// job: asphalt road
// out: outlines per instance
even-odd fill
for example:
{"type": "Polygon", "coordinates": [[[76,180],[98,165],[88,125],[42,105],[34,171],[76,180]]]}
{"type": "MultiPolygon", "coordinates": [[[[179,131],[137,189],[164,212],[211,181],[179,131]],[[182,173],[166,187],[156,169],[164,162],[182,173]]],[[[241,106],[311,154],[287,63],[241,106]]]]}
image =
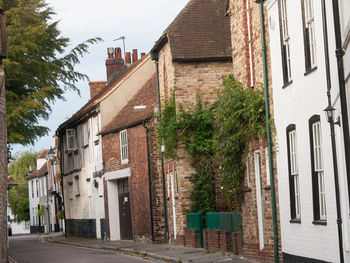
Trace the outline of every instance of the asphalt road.
{"type": "Polygon", "coordinates": [[[9,255],[19,263],[44,263],[48,262],[53,263],[69,262],[76,263],[96,263],[94,262],[103,263],[135,263],[156,262],[150,260],[132,256],[120,254],[113,252],[101,250],[83,248],[71,246],[49,243],[44,241],[37,235],[25,235],[23,236],[14,236],[10,237],[9,255]]]}

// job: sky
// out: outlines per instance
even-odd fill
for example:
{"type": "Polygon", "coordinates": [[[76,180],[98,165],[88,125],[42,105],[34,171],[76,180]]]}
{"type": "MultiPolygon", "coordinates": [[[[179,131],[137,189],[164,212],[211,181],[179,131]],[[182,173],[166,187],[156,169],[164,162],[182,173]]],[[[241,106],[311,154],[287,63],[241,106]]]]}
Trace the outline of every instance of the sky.
{"type": "MultiPolygon", "coordinates": [[[[88,39],[94,37],[101,37],[104,41],[94,45],[89,48],[89,53],[82,58],[80,64],[76,66],[77,70],[87,75],[91,81],[99,81],[106,80],[105,63],[108,47],[123,47],[123,41],[112,41],[122,36],[125,36],[125,46],[126,52],[138,49],[139,56],[141,52],[148,53],[158,39],[166,28],[186,4],[188,0],[82,0],[45,0],[56,14],[52,20],[59,21],[58,27],[62,36],[70,38],[71,45],[67,50],[88,39]]],[[[52,111],[48,120],[38,123],[50,128],[48,135],[39,139],[34,145],[27,146],[15,145],[12,150],[13,154],[28,150],[39,151],[43,149],[47,149],[54,145],[54,141],[53,136],[57,127],[83,106],[89,99],[90,95],[88,81],[81,81],[77,85],[81,93],[81,97],[75,92],[67,91],[65,95],[65,101],[57,101],[52,107],[52,111]]]]}

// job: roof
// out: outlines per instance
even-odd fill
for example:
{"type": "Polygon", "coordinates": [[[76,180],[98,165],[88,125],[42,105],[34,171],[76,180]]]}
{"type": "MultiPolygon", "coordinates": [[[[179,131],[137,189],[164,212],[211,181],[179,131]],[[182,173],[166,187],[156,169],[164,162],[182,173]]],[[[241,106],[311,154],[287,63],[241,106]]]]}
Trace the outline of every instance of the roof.
{"type": "Polygon", "coordinates": [[[168,27],[152,49],[151,52],[158,52],[168,40],[172,53],[173,61],[200,61],[223,60],[232,60],[230,20],[226,15],[227,5],[227,0],[190,0],[183,9],[168,27]]]}
{"type": "Polygon", "coordinates": [[[43,165],[39,170],[35,170],[29,173],[26,177],[27,180],[32,179],[38,177],[45,176],[43,175],[47,174],[47,165],[43,165]]]}
{"type": "Polygon", "coordinates": [[[136,94],[132,98],[121,110],[101,131],[100,134],[105,135],[109,133],[117,132],[124,129],[128,128],[141,123],[152,117],[154,112],[154,108],[157,104],[157,87],[156,76],[154,73],[152,76],[136,94]],[[143,105],[147,107],[143,110],[135,110],[134,107],[136,106],[140,106],[143,105]]]}
{"type": "Polygon", "coordinates": [[[93,97],[81,108],[66,121],[60,125],[57,129],[57,133],[58,132],[73,125],[87,114],[95,109],[97,105],[108,93],[112,91],[116,88],[116,84],[121,81],[125,78],[131,73],[140,65],[144,62],[149,58],[149,55],[147,55],[141,58],[130,66],[126,68],[122,71],[110,81],[109,82],[107,86],[105,87],[98,93],[93,97]]]}
{"type": "Polygon", "coordinates": [[[36,159],[45,159],[47,154],[49,151],[49,149],[45,149],[43,150],[42,150],[38,156],[37,155],[36,159]]]}

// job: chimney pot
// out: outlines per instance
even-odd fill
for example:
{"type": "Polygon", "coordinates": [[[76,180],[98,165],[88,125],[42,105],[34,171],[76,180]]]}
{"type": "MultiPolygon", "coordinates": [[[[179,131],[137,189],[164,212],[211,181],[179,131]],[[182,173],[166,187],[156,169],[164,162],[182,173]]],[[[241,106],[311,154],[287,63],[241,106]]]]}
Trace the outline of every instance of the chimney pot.
{"type": "Polygon", "coordinates": [[[143,58],[146,54],[147,53],[143,52],[141,54],[141,58],[143,58]]]}
{"type": "Polygon", "coordinates": [[[122,48],[119,47],[115,48],[115,58],[117,59],[121,59],[122,57],[121,49],[122,48]]]}
{"type": "Polygon", "coordinates": [[[131,63],[131,52],[126,52],[125,57],[125,61],[127,65],[130,65],[131,63]]]}
{"type": "Polygon", "coordinates": [[[113,60],[114,54],[114,49],[112,48],[107,48],[108,58],[111,59],[112,58],[113,60]]]}
{"type": "Polygon", "coordinates": [[[137,49],[133,49],[132,52],[132,57],[133,63],[137,62],[138,58],[138,53],[137,49]]]}

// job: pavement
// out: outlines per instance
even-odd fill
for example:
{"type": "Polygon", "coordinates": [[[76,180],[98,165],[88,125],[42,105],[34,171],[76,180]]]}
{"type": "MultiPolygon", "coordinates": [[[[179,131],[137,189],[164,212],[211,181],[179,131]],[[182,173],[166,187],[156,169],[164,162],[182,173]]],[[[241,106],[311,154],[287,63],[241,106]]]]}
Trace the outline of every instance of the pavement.
{"type": "Polygon", "coordinates": [[[258,262],[246,258],[242,256],[237,256],[230,253],[219,251],[209,251],[202,248],[190,248],[177,245],[163,244],[152,244],[151,242],[143,241],[130,241],[126,240],[118,241],[109,241],[92,239],[70,238],[65,238],[62,233],[53,233],[49,235],[42,235],[41,237],[44,241],[72,246],[113,251],[130,255],[152,258],[158,262],[173,262],[177,263],[194,262],[202,263],[221,262],[248,263],[256,263],[258,262]]]}

